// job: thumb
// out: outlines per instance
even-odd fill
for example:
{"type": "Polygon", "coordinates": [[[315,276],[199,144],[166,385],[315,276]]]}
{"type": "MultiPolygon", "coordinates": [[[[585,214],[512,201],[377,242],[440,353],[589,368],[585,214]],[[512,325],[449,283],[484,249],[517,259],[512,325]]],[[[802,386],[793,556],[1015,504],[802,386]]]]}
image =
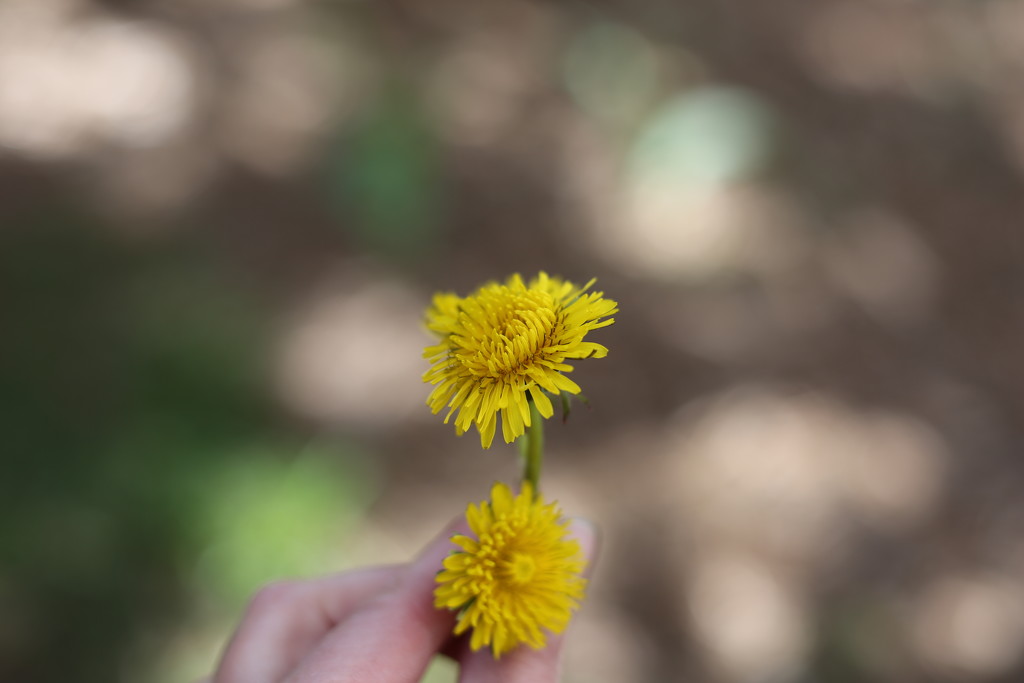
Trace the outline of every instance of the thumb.
{"type": "MultiPolygon", "coordinates": [[[[565,633],[549,636],[546,646],[538,651],[522,645],[496,661],[489,650],[485,649],[474,652],[470,650],[468,638],[464,639],[460,671],[459,683],[556,683],[559,679],[562,649],[565,633]]],[[[598,552],[599,540],[597,529],[591,522],[576,518],[570,522],[570,535],[577,540],[587,561],[583,575],[589,576],[598,552]]]]}

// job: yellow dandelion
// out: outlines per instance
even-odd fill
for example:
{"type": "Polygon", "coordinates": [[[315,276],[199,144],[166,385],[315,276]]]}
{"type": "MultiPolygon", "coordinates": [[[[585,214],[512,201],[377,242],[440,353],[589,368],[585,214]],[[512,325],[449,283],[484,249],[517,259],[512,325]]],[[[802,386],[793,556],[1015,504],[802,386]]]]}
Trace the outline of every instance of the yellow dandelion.
{"type": "Polygon", "coordinates": [[[510,444],[531,425],[530,399],[544,419],[552,416],[554,407],[545,392],[556,395],[563,391],[578,394],[581,388],[564,374],[574,370],[565,360],[607,356],[606,346],[583,340],[589,331],[613,324],[618,303],[603,297],[603,292],[588,292],[594,280],[581,287],[542,272],[527,284],[517,273],[502,284],[490,282],[465,298],[449,293],[437,294],[427,312],[427,327],[441,338],[438,344],[425,348],[424,355],[433,365],[424,375],[424,381],[436,385],[427,401],[435,414],[447,406],[446,424],[456,410],[455,429],[460,436],[475,424],[480,434],[482,447],[488,448],[492,442],[500,413],[504,441],[510,444]]]}
{"type": "Polygon", "coordinates": [[[476,650],[489,645],[496,659],[523,642],[534,649],[545,647],[546,632],[562,633],[583,597],[586,581],[581,575],[584,564],[579,543],[567,537],[567,525],[556,503],[545,504],[527,481],[516,497],[505,484],[497,483],[492,488],[490,501],[468,505],[466,516],[474,537],[457,534],[452,540],[462,548],[445,559],[444,568],[436,577],[435,607],[460,610],[454,633],[458,635],[472,628],[471,649],[476,650]]]}

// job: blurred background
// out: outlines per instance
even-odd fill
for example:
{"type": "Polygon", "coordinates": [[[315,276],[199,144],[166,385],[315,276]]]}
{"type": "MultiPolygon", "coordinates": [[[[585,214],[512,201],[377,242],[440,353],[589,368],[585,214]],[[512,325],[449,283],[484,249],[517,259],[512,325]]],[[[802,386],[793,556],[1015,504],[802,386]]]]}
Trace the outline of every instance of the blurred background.
{"type": "MultiPolygon", "coordinates": [[[[579,282],[593,278],[622,307],[616,325],[593,334],[612,354],[576,367],[591,406],[549,426],[546,491],[572,513],[595,519],[607,535],[604,554],[568,648],[566,682],[685,681],[714,683],[1024,681],[1024,0],[526,1],[514,0],[0,0],[0,552],[0,679],[13,682],[188,681],[209,671],[249,595],[266,581],[406,559],[496,479],[516,479],[515,450],[458,438],[425,408],[422,311],[436,289],[466,293],[485,280],[545,269],[579,282]]],[[[453,681],[452,665],[438,662],[426,680],[453,681]]]]}

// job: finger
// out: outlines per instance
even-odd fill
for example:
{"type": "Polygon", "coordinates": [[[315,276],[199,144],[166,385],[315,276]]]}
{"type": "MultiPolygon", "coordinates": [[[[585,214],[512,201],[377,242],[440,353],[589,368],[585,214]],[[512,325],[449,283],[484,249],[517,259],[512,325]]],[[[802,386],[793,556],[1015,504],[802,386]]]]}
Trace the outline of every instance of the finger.
{"type": "Polygon", "coordinates": [[[452,613],[435,609],[433,605],[434,578],[442,566],[442,561],[454,547],[449,537],[467,528],[461,519],[448,525],[445,531],[433,541],[409,567],[396,589],[380,596],[359,610],[324,639],[314,652],[307,657],[288,681],[292,683],[413,683],[419,680],[428,663],[452,630],[455,621],[452,613]]]}
{"type": "Polygon", "coordinates": [[[214,683],[273,683],[280,680],[334,627],[367,600],[399,584],[403,569],[399,565],[354,571],[312,580],[273,583],[260,590],[251,601],[239,626],[226,649],[214,678],[214,683]]]}
{"type": "MultiPolygon", "coordinates": [[[[546,647],[538,651],[522,645],[496,661],[489,650],[470,651],[468,640],[464,644],[459,683],[556,683],[559,679],[562,648],[565,634],[549,635],[546,647]]],[[[599,539],[596,527],[590,522],[574,518],[570,524],[570,535],[577,540],[587,561],[583,576],[589,576],[598,552],[599,539]]]]}

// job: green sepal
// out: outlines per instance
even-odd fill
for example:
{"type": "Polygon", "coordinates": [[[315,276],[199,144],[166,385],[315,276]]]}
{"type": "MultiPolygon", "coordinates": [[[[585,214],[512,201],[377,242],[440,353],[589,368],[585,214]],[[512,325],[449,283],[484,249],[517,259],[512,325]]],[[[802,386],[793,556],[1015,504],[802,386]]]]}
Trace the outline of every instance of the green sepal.
{"type": "Polygon", "coordinates": [[[465,612],[474,604],[478,597],[473,597],[468,601],[461,606],[457,608],[457,617],[461,619],[465,612]]]}
{"type": "MultiPolygon", "coordinates": [[[[562,410],[562,424],[568,423],[567,422],[571,412],[571,404],[572,396],[566,392],[560,392],[559,396],[562,410]]],[[[580,394],[575,397],[589,410],[590,408],[590,404],[588,399],[584,394],[580,394]]]]}

